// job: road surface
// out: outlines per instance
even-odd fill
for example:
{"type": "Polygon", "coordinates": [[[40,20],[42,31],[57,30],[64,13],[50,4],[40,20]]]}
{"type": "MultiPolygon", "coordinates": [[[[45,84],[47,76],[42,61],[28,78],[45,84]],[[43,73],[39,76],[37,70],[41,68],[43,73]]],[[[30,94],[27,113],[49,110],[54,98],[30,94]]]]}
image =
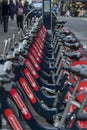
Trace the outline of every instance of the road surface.
{"type": "Polygon", "coordinates": [[[72,31],[80,41],[82,44],[87,45],[87,18],[81,18],[77,17],[79,18],[71,17],[59,17],[59,19],[67,20],[67,23],[64,25],[70,29],[70,31],[72,31]]]}

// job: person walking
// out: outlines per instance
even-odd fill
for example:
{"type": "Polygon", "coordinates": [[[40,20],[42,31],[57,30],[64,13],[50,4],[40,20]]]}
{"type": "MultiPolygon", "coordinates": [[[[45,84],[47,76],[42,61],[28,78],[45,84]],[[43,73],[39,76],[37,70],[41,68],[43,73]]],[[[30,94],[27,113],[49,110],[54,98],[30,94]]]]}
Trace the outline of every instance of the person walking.
{"type": "Polygon", "coordinates": [[[83,9],[85,8],[82,8],[79,13],[79,17],[84,17],[85,10],[83,9]]]}
{"type": "Polygon", "coordinates": [[[4,32],[7,32],[8,30],[8,22],[9,18],[10,8],[8,2],[8,0],[3,0],[2,5],[2,16],[3,24],[4,32]]]}
{"type": "Polygon", "coordinates": [[[65,14],[66,18],[67,17],[71,16],[70,11],[69,9],[68,9],[65,14]]]}
{"type": "Polygon", "coordinates": [[[15,9],[16,5],[14,4],[13,0],[11,0],[9,5],[10,7],[10,14],[11,20],[14,20],[15,9]]]}
{"type": "Polygon", "coordinates": [[[2,2],[0,2],[0,23],[2,23],[2,2]]]}
{"type": "Polygon", "coordinates": [[[24,5],[24,14],[26,15],[28,13],[28,9],[29,5],[28,1],[25,0],[24,5]]]}
{"type": "Polygon", "coordinates": [[[19,1],[16,6],[16,19],[18,28],[24,29],[23,28],[23,20],[24,10],[24,6],[22,4],[21,0],[19,0],[19,1]]]}

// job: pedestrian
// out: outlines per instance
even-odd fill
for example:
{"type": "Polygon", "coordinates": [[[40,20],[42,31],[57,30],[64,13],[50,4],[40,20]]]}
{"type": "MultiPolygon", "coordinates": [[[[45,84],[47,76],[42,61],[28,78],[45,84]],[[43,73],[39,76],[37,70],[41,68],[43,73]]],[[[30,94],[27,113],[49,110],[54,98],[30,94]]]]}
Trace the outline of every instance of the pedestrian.
{"type": "Polygon", "coordinates": [[[16,5],[14,4],[13,0],[11,0],[9,5],[10,7],[10,14],[11,20],[14,20],[14,17],[16,5]]]}
{"type": "Polygon", "coordinates": [[[28,13],[28,9],[29,5],[28,1],[25,0],[24,5],[24,14],[26,15],[28,13]]]}
{"type": "Polygon", "coordinates": [[[2,23],[2,2],[0,2],[0,23],[2,23]]]}
{"type": "MultiPolygon", "coordinates": [[[[27,15],[29,6],[29,2],[25,0],[24,5],[24,11],[25,17],[27,15]]],[[[29,24],[29,22],[28,17],[26,20],[27,24],[27,28],[29,24]]]]}
{"type": "Polygon", "coordinates": [[[65,14],[65,16],[69,17],[70,16],[71,16],[70,10],[68,9],[65,14]]]}
{"type": "Polygon", "coordinates": [[[23,29],[23,20],[24,10],[24,6],[22,4],[21,0],[19,0],[19,1],[16,6],[16,19],[18,28],[21,29],[19,28],[23,29]]]}
{"type": "Polygon", "coordinates": [[[3,24],[4,32],[7,32],[8,30],[8,22],[9,18],[10,8],[8,2],[8,0],[3,0],[2,5],[2,16],[3,24]]]}
{"type": "Polygon", "coordinates": [[[79,17],[84,17],[85,10],[82,8],[79,13],[79,17]]]}

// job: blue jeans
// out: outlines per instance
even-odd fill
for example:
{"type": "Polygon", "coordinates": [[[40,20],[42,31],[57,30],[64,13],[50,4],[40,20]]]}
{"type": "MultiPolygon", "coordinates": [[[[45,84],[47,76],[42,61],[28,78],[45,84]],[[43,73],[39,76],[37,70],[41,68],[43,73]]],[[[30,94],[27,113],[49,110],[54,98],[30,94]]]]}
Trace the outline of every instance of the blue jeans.
{"type": "Polygon", "coordinates": [[[9,16],[8,15],[4,15],[6,16],[3,16],[3,24],[4,32],[7,32],[8,30],[8,20],[9,16]]]}
{"type": "Polygon", "coordinates": [[[11,16],[11,20],[14,20],[14,11],[11,11],[10,18],[11,16]]]}

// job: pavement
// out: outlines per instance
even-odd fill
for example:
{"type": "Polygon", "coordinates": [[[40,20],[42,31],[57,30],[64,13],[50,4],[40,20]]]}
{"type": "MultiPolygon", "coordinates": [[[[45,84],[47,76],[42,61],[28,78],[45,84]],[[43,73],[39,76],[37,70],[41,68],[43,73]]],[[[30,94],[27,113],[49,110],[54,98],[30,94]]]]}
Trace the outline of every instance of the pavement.
{"type": "Polygon", "coordinates": [[[84,18],[79,18],[85,21],[87,21],[87,18],[86,18],[82,17],[84,18]]]}

